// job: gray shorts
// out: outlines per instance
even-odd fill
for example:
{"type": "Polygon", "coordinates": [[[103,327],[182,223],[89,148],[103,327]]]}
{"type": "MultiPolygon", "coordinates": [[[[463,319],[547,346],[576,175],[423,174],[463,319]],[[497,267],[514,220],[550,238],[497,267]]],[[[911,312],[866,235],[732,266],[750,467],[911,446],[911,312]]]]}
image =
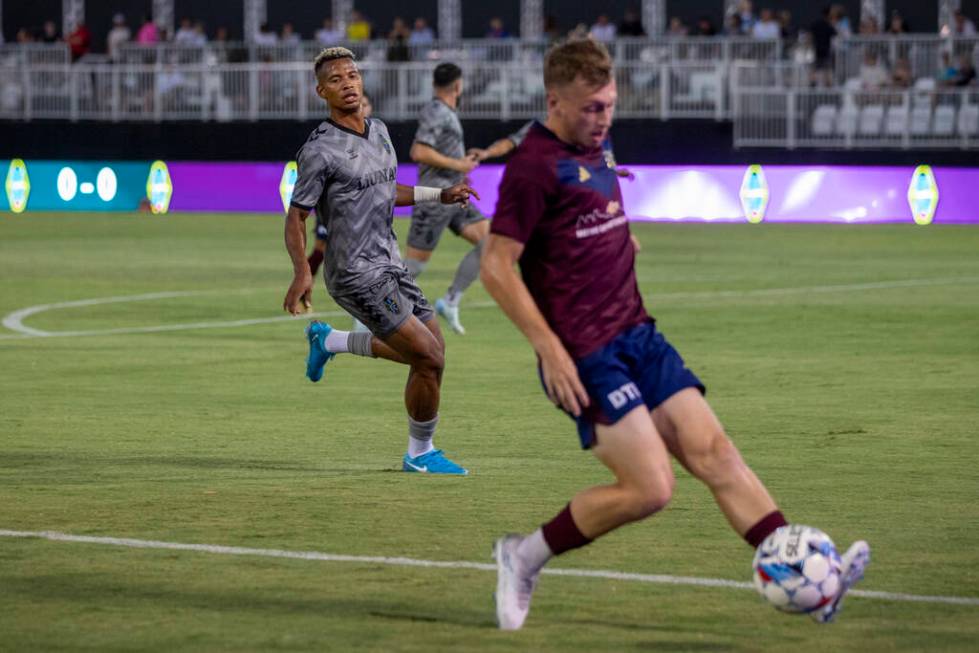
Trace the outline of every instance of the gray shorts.
{"type": "Polygon", "coordinates": [[[332,296],[339,306],[366,325],[373,334],[383,339],[396,331],[414,314],[423,323],[435,318],[434,310],[406,269],[394,271],[387,270],[372,283],[362,288],[346,293],[337,293],[332,296]]]}
{"type": "Polygon", "coordinates": [[[407,239],[408,246],[417,249],[428,251],[434,250],[440,239],[443,230],[448,226],[456,236],[467,226],[487,219],[474,205],[470,204],[464,207],[453,205],[443,205],[431,203],[413,206],[410,228],[407,239]]]}

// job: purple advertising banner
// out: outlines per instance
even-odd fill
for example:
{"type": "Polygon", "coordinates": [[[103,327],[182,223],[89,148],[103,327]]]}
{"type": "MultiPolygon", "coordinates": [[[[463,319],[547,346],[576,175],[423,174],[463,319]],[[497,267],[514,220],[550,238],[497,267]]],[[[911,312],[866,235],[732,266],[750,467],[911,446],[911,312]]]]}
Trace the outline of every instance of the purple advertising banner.
{"type": "MultiPolygon", "coordinates": [[[[976,199],[979,195],[979,168],[933,168],[921,173],[912,167],[786,166],[764,166],[752,176],[748,166],[628,166],[635,178],[621,178],[625,209],[634,220],[743,222],[752,210],[766,222],[872,223],[913,221],[908,192],[914,178],[921,180],[913,196],[929,220],[938,223],[979,223],[976,199]]],[[[173,188],[170,211],[283,212],[283,198],[280,194],[285,163],[220,163],[168,162],[173,188]]],[[[471,183],[481,197],[474,202],[487,216],[492,216],[503,169],[502,165],[483,165],[470,173],[471,183]]],[[[400,183],[414,184],[418,176],[415,165],[400,165],[397,177],[400,183]]],[[[411,208],[398,208],[396,214],[407,215],[411,208]]]]}

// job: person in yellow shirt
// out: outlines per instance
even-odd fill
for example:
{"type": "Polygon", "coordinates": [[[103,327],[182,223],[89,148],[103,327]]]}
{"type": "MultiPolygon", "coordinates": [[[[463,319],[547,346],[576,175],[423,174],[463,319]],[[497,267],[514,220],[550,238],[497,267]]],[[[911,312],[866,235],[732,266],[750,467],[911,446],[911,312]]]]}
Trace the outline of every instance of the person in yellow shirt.
{"type": "Polygon", "coordinates": [[[356,9],[351,12],[350,20],[347,25],[347,37],[348,41],[368,41],[371,37],[372,27],[369,21],[356,9]]]}

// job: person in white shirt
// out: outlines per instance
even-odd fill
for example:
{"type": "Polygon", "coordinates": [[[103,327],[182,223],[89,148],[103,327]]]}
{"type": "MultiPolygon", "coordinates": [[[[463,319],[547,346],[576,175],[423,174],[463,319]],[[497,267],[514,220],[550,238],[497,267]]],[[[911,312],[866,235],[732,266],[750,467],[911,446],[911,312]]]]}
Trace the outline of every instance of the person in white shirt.
{"type": "Polygon", "coordinates": [[[977,33],[976,27],[973,21],[964,15],[961,10],[956,10],[954,13],[954,35],[959,36],[974,37],[977,33]]]}
{"type": "Polygon", "coordinates": [[[876,54],[870,52],[866,56],[860,70],[860,74],[861,86],[863,90],[870,91],[878,90],[888,85],[890,81],[890,76],[885,66],[881,64],[876,54]]]}
{"type": "Polygon", "coordinates": [[[779,39],[781,35],[781,28],[779,24],[775,19],[772,11],[766,8],[761,11],[759,19],[752,27],[752,36],[757,39],[769,39],[767,40],[779,39]]]}
{"type": "Polygon", "coordinates": [[[432,30],[427,24],[425,18],[419,17],[414,20],[413,28],[409,36],[408,41],[409,45],[427,45],[434,42],[434,34],[432,30]]]}
{"type": "Polygon", "coordinates": [[[180,26],[176,32],[174,38],[174,42],[181,45],[193,45],[198,40],[193,28],[190,18],[185,17],[180,20],[180,26]]]}
{"type": "Polygon", "coordinates": [[[596,19],[596,23],[591,26],[590,33],[591,37],[600,42],[607,43],[614,41],[616,34],[616,27],[609,19],[607,15],[602,14],[596,19]]]}
{"type": "Polygon", "coordinates": [[[107,50],[108,56],[111,61],[118,61],[119,54],[118,49],[119,45],[130,40],[131,36],[130,30],[126,24],[125,15],[118,13],[113,16],[113,26],[107,37],[107,50]]]}
{"type": "Polygon", "coordinates": [[[254,36],[254,44],[262,46],[273,46],[277,44],[278,38],[274,31],[270,29],[267,23],[262,23],[259,28],[258,32],[254,36]]]}
{"type": "Polygon", "coordinates": [[[316,31],[315,38],[319,43],[325,47],[334,46],[345,40],[342,32],[334,28],[333,21],[328,17],[323,20],[322,28],[316,31]]]}

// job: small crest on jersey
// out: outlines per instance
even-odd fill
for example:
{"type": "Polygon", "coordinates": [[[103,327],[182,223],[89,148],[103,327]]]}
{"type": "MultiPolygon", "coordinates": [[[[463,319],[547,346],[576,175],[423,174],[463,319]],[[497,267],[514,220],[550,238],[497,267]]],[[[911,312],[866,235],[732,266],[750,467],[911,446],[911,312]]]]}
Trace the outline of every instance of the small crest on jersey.
{"type": "Polygon", "coordinates": [[[396,315],[399,311],[399,306],[397,301],[393,296],[389,296],[384,298],[383,302],[388,311],[396,315]]]}
{"type": "Polygon", "coordinates": [[[591,178],[591,174],[582,166],[578,166],[578,178],[580,183],[585,183],[591,178]]]}
{"type": "Polygon", "coordinates": [[[381,141],[382,145],[387,153],[390,154],[392,151],[392,146],[389,140],[385,136],[381,136],[381,141]]]}
{"type": "Polygon", "coordinates": [[[349,154],[348,155],[349,159],[352,160],[358,157],[358,154],[355,148],[350,148],[345,151],[349,154]]]}

